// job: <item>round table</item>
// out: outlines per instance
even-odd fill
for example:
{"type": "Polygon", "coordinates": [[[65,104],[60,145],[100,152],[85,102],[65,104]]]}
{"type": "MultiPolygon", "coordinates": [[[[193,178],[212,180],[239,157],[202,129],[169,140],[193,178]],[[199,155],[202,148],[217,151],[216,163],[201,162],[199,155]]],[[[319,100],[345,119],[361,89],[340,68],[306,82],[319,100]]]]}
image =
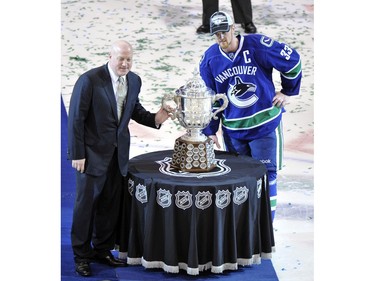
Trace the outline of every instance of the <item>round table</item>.
{"type": "Polygon", "coordinates": [[[120,235],[120,252],[127,252],[128,264],[141,264],[146,268],[161,268],[167,272],[177,273],[181,269],[186,270],[188,274],[197,275],[201,271],[210,269],[213,273],[221,273],[225,270],[236,270],[240,266],[259,264],[262,258],[271,258],[271,254],[274,250],[274,239],[268,191],[267,169],[261,162],[250,157],[236,155],[221,151],[214,151],[218,166],[210,172],[198,173],[181,172],[171,167],[172,149],[144,154],[133,158],[129,161],[128,190],[124,194],[124,202],[120,235]]]}

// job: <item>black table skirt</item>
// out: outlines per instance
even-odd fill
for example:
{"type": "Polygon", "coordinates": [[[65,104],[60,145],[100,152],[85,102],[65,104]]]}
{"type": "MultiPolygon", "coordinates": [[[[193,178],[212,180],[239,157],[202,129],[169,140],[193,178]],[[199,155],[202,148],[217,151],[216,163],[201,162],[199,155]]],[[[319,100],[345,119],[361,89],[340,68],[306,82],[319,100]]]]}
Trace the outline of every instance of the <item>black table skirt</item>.
{"type": "Polygon", "coordinates": [[[225,270],[235,270],[239,265],[243,266],[260,263],[262,258],[270,258],[274,248],[274,239],[268,191],[267,169],[261,162],[246,156],[239,156],[216,150],[217,167],[210,172],[198,173],[180,172],[170,167],[173,150],[168,150],[144,154],[131,159],[129,164],[128,189],[123,195],[124,200],[118,235],[119,252],[127,252],[128,264],[141,264],[147,268],[162,268],[166,271],[177,273],[181,269],[186,270],[188,274],[197,275],[199,271],[211,269],[213,273],[221,273],[225,270]]]}

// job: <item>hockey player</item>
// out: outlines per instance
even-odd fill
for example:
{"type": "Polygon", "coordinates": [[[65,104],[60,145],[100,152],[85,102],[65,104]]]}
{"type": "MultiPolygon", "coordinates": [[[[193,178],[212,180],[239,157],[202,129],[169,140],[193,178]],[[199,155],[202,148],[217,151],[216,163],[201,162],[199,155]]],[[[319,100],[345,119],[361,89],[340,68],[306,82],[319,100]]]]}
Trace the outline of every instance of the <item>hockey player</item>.
{"type": "Polygon", "coordinates": [[[283,137],[282,132],[282,114],[290,96],[299,95],[302,74],[301,61],[298,52],[284,43],[280,43],[262,34],[235,35],[235,26],[231,17],[226,12],[218,11],[210,17],[210,33],[216,37],[217,43],[208,48],[201,58],[200,65],[200,73],[207,86],[217,93],[225,93],[229,101],[227,108],[217,116],[221,118],[212,121],[203,131],[204,134],[211,137],[219,149],[221,148],[216,135],[221,121],[224,149],[230,152],[250,156],[261,161],[266,165],[268,172],[272,220],[274,219],[276,207],[277,187],[277,172],[282,166],[283,137]],[[280,72],[281,89],[276,91],[272,76],[273,70],[280,72]]]}

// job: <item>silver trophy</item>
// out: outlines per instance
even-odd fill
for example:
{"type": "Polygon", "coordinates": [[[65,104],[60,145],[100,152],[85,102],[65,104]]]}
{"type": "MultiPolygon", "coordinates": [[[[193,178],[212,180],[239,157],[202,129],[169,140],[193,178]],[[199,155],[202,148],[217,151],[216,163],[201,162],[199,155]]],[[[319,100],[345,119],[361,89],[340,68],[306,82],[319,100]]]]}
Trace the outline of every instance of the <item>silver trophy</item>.
{"type": "Polygon", "coordinates": [[[175,94],[166,94],[162,100],[163,108],[169,111],[172,109],[171,116],[172,120],[177,118],[179,122],[188,131],[183,135],[176,139],[172,159],[172,167],[182,171],[193,172],[202,172],[209,171],[216,167],[214,148],[214,144],[213,140],[209,138],[202,133],[202,129],[207,127],[212,118],[217,119],[216,114],[224,110],[228,104],[228,100],[225,94],[217,94],[205,85],[205,83],[201,78],[199,72],[195,69],[192,78],[188,80],[186,84],[175,91],[175,94]],[[222,106],[213,112],[213,104],[220,99],[224,100],[222,106]]]}

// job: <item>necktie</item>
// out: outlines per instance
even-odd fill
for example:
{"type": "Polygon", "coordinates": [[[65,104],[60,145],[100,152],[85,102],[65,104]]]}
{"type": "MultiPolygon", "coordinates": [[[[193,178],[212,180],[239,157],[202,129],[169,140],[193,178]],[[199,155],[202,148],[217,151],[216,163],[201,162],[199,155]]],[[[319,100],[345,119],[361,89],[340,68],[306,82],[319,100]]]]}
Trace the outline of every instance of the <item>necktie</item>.
{"type": "Polygon", "coordinates": [[[120,76],[118,80],[119,82],[116,95],[117,95],[117,106],[118,120],[120,120],[122,115],[124,104],[124,102],[126,94],[125,81],[124,77],[120,76]]]}

